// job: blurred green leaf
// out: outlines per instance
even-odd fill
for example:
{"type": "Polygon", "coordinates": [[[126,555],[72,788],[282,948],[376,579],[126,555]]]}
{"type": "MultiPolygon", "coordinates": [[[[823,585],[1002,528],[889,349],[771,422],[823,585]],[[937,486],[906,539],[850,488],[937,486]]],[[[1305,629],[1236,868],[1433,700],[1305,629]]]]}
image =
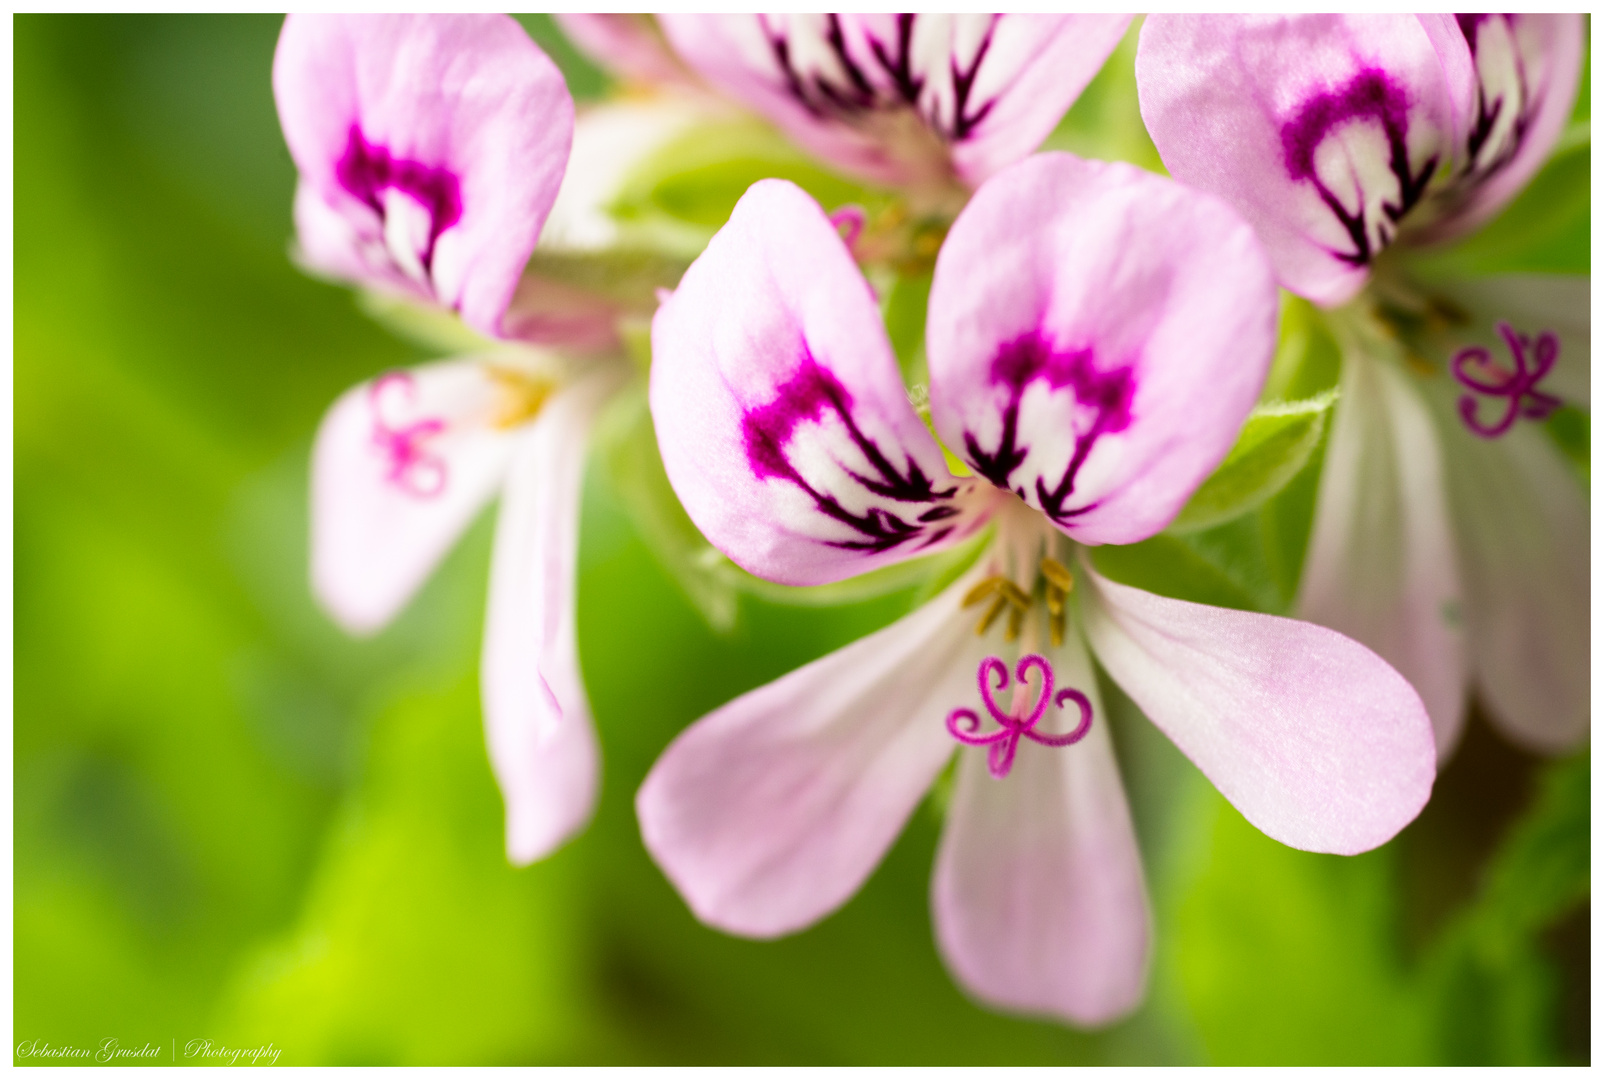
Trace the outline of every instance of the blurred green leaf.
{"type": "Polygon", "coordinates": [[[1181,905],[1176,946],[1182,986],[1210,1062],[1222,1065],[1298,1065],[1423,1064],[1430,1061],[1427,1012],[1397,949],[1393,849],[1387,848],[1353,857],[1314,854],[1289,848],[1263,835],[1213,791],[1208,792],[1215,824],[1208,858],[1181,905]]]}
{"type": "Polygon", "coordinates": [[[1546,766],[1535,801],[1508,831],[1484,872],[1483,885],[1475,901],[1455,917],[1434,946],[1424,965],[1424,983],[1432,997],[1441,1059],[1453,1064],[1550,1064],[1559,1062],[1554,1008],[1558,977],[1542,949],[1541,933],[1589,899],[1591,842],[1590,753],[1546,766]]]}
{"type": "Polygon", "coordinates": [[[285,1052],[280,1064],[525,1064],[567,1059],[581,1052],[587,1039],[580,942],[573,936],[573,859],[557,858],[520,872],[507,864],[500,845],[501,806],[485,755],[476,684],[469,677],[448,690],[407,693],[385,711],[374,731],[367,779],[338,817],[312,878],[304,908],[291,931],[244,961],[221,1022],[229,1045],[275,1044],[285,1052]]]}
{"type": "Polygon", "coordinates": [[[1162,175],[1167,173],[1141,119],[1134,67],[1134,60],[1144,16],[1137,16],[1103,67],[1086,87],[1041,147],[1041,151],[1064,150],[1084,158],[1127,161],[1162,175]]]}
{"type": "Polygon", "coordinates": [[[1172,533],[1194,532],[1227,522],[1262,505],[1282,489],[1305,466],[1323,434],[1326,421],[1336,397],[1333,391],[1314,399],[1260,406],[1251,414],[1235,445],[1220,466],[1203,482],[1169,528],[1172,533]]]}
{"type": "Polygon", "coordinates": [[[608,75],[575,47],[571,43],[550,14],[513,14],[535,42],[554,62],[563,76],[571,94],[578,103],[604,98],[611,84],[608,75]]]}
{"type": "Polygon", "coordinates": [[[1582,127],[1576,129],[1514,201],[1499,216],[1461,242],[1442,249],[1413,253],[1411,259],[1423,274],[1475,277],[1514,273],[1552,273],[1589,274],[1591,262],[1591,203],[1590,136],[1585,135],[1587,121],[1581,121],[1582,127]]]}

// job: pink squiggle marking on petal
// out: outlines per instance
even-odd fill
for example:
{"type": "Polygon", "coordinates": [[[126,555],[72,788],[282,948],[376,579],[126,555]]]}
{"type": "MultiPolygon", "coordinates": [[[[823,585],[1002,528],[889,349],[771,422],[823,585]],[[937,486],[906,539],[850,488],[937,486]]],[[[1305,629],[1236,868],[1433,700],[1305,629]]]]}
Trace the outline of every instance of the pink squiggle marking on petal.
{"type": "Polygon", "coordinates": [[[1462,420],[1473,433],[1484,438],[1496,438],[1506,433],[1520,415],[1536,420],[1545,419],[1563,404],[1560,398],[1537,390],[1537,384],[1552,368],[1559,353],[1559,341],[1552,332],[1544,331],[1534,341],[1530,336],[1516,332],[1508,323],[1500,322],[1497,327],[1515,361],[1513,372],[1495,364],[1486,348],[1474,346],[1461,350],[1451,360],[1451,369],[1455,379],[1472,392],[1461,397],[1458,404],[1462,420]],[[1479,417],[1479,402],[1476,395],[1505,400],[1503,415],[1493,424],[1484,424],[1479,417]],[[1531,367],[1528,366],[1528,349],[1531,353],[1531,367]]]}
{"type": "Polygon", "coordinates": [[[1002,779],[1010,773],[1020,739],[1027,738],[1043,746],[1064,747],[1078,742],[1089,732],[1092,721],[1092,708],[1086,696],[1079,690],[1067,688],[1054,695],[1054,675],[1049,660],[1038,654],[1027,654],[1018,661],[1014,673],[1022,687],[1028,684],[1027,674],[1033,667],[1041,672],[1043,686],[1028,714],[1017,716],[997,704],[991,682],[996,681],[995,691],[1006,689],[1010,682],[1007,666],[999,657],[987,657],[980,665],[976,675],[979,691],[987,710],[1000,728],[983,735],[979,733],[981,721],[977,713],[969,708],[956,708],[947,717],[946,724],[950,734],[964,745],[988,748],[988,769],[995,778],[1002,779]],[[1035,728],[1045,712],[1049,699],[1060,709],[1069,701],[1074,701],[1080,710],[1080,721],[1070,733],[1055,736],[1037,732],[1035,728]]]}
{"type": "Polygon", "coordinates": [[[442,417],[425,417],[403,426],[396,426],[386,419],[384,403],[386,389],[393,387],[400,388],[408,404],[417,397],[414,377],[407,372],[388,372],[376,378],[369,389],[369,401],[372,418],[372,443],[386,458],[386,481],[417,498],[435,498],[444,492],[448,479],[448,467],[443,459],[427,450],[421,443],[443,432],[448,425],[442,417]]]}

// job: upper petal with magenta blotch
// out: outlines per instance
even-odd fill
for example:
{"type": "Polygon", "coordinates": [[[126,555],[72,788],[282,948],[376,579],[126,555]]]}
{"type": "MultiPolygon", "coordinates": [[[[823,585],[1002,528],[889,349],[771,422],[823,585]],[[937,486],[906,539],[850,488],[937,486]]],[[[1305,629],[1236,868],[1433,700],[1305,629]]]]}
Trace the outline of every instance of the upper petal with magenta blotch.
{"type": "Polygon", "coordinates": [[[301,177],[296,216],[303,254],[315,268],[366,284],[412,293],[459,311],[467,323],[485,334],[500,334],[502,316],[559,189],[573,129],[573,105],[560,72],[511,18],[499,15],[291,16],[285,21],[274,62],[273,84],[283,131],[301,177]]]}
{"type": "Polygon", "coordinates": [[[984,509],[973,496],[983,485],[951,476],[940,449],[910,404],[872,294],[834,227],[812,199],[789,182],[769,179],[754,185],[654,318],[650,403],[664,466],[678,496],[704,536],[742,567],[769,580],[796,585],[826,583],[948,545],[974,529],[984,509]]]}
{"type": "Polygon", "coordinates": [[[1165,528],[1198,485],[1229,451],[1263,384],[1274,348],[1277,299],[1270,268],[1254,232],[1226,203],[1123,163],[1088,162],[1063,154],[1041,154],[1007,169],[985,184],[956,221],[937,259],[927,332],[932,420],[944,443],[994,485],[1012,491],[1078,541],[1131,544],[1165,528]]]}
{"type": "Polygon", "coordinates": [[[1352,297],[1365,282],[1371,260],[1395,238],[1403,222],[1455,168],[1472,106],[1475,77],[1471,57],[1451,16],[1365,15],[1234,16],[1154,15],[1143,25],[1136,63],[1142,117],[1166,166],[1175,179],[1221,196],[1241,210],[1263,238],[1283,287],[1321,304],[1338,304],[1352,297]]]}

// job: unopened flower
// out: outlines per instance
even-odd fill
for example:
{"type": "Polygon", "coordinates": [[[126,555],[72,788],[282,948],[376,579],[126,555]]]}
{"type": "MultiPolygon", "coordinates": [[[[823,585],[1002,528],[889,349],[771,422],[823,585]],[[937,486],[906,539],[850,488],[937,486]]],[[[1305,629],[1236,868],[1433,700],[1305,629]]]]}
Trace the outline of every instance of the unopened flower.
{"type": "Polygon", "coordinates": [[[936,264],[927,334],[932,428],[967,467],[948,457],[909,401],[870,290],[829,218],[805,193],[780,180],[755,184],[654,320],[651,402],[665,468],[691,516],[715,546],[756,575],[794,585],[830,582],[948,546],[989,526],[992,537],[974,567],[932,601],[894,624],[725,705],[683,732],[656,763],[636,801],[647,847],[702,921],[739,934],[766,938],[802,929],[844,903],[865,880],[959,745],[965,745],[935,871],[933,904],[940,949],[961,984],[991,1005],[1094,1025],[1128,1012],[1143,996],[1149,921],[1140,860],[1088,651],[1256,827],[1294,847],[1352,854],[1386,841],[1421,809],[1434,777],[1430,725],[1416,692],[1371,651],[1322,626],[1168,599],[1102,578],[1084,555],[1084,544],[1135,542],[1162,530],[1231,447],[1264,382],[1275,339],[1276,295],[1269,265],[1251,230],[1223,203],[1132,167],[1047,154],[1012,166],[983,186],[954,224],[936,264]]]}
{"type": "Polygon", "coordinates": [[[1552,753],[1585,739],[1589,724],[1589,543],[1584,495],[1554,444],[1530,424],[1564,404],[1586,406],[1589,309],[1587,279],[1515,277],[1476,282],[1423,280],[1410,269],[1409,250],[1466,234],[1501,210],[1543,163],[1568,119],[1582,61],[1580,15],[1150,17],[1143,28],[1136,65],[1143,117],[1172,176],[1230,200],[1261,234],[1283,287],[1325,306],[1348,305],[1328,317],[1344,351],[1342,392],[1331,434],[1297,610],[1372,646],[1415,684],[1432,714],[1440,754],[1447,755],[1460,735],[1472,671],[1492,718],[1519,743],[1552,753]]]}
{"type": "Polygon", "coordinates": [[[674,15],[659,16],[662,28],[683,61],[714,86],[777,124],[803,147],[845,171],[888,185],[931,188],[956,181],[970,188],[1037,148],[1114,50],[1129,23],[1129,16],[1075,15],[889,15],[823,14],[787,15],[674,15]]]}
{"type": "Polygon", "coordinates": [[[574,592],[581,479],[591,421],[630,369],[616,347],[618,304],[549,282],[528,265],[549,214],[567,244],[598,240],[589,203],[608,198],[610,137],[592,147],[583,128],[574,136],[573,106],[560,73],[514,21],[503,16],[289,17],[280,40],[273,78],[285,135],[301,175],[296,219],[302,257],[314,270],[460,314],[473,355],[384,374],[343,394],[322,421],[312,458],[312,580],[317,599],[351,633],[373,633],[393,619],[488,500],[501,493],[482,660],[481,683],[490,756],[507,804],[507,852],[520,864],[545,855],[589,819],[598,776],[596,743],[576,657],[574,592]],[[573,135],[582,191],[563,181],[573,135]]]}

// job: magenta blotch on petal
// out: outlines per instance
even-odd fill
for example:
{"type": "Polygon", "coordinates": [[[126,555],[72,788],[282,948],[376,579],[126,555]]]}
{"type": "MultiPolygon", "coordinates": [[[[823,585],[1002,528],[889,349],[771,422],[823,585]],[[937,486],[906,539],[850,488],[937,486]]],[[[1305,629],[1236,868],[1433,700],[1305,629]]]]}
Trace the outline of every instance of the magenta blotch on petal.
{"type": "Polygon", "coordinates": [[[284,134],[300,174],[295,216],[303,257],[316,269],[367,285],[403,291],[457,310],[468,324],[486,335],[501,334],[501,320],[560,186],[573,126],[573,106],[561,74],[515,22],[506,16],[294,16],[285,21],[274,63],[274,89],[284,134]]]}
{"type": "Polygon", "coordinates": [[[1229,451],[1263,384],[1274,349],[1277,296],[1269,265],[1250,227],[1223,202],[1125,164],[1083,161],[1066,154],[1043,154],[1013,166],[984,185],[956,221],[937,259],[927,335],[932,420],[943,441],[980,475],[1044,512],[1064,533],[1088,543],[1131,543],[1152,535],[1169,523],[1201,481],[1229,451]]]}

